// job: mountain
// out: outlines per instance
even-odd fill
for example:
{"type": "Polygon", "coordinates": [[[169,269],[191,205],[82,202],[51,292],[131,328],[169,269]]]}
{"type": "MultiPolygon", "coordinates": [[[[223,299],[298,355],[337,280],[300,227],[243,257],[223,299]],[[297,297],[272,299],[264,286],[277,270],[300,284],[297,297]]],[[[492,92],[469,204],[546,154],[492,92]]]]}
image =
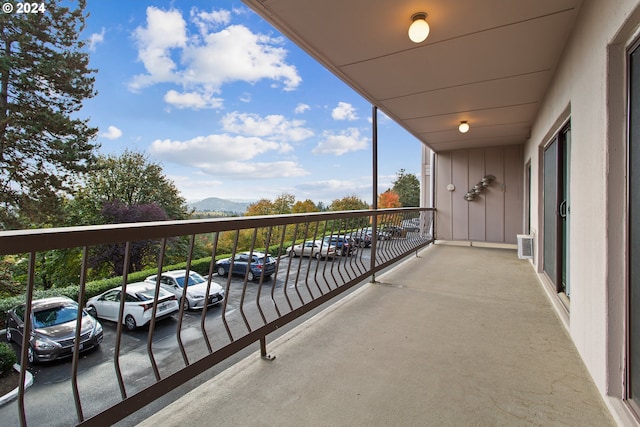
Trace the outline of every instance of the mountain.
{"type": "Polygon", "coordinates": [[[192,208],[197,212],[207,211],[220,212],[231,212],[240,214],[244,213],[251,202],[236,202],[229,200],[214,197],[210,197],[196,202],[189,202],[188,206],[192,208]]]}

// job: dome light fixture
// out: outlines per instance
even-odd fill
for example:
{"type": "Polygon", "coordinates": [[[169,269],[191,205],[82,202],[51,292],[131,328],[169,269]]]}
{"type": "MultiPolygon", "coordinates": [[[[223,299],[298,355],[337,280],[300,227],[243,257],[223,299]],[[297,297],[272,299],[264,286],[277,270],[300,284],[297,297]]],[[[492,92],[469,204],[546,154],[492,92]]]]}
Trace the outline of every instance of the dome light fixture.
{"type": "Polygon", "coordinates": [[[409,39],[415,43],[420,43],[424,41],[428,37],[430,29],[429,25],[426,20],[427,14],[423,12],[418,12],[411,16],[412,22],[409,28],[408,33],[409,39]]]}
{"type": "Polygon", "coordinates": [[[469,131],[469,123],[468,125],[467,121],[461,121],[458,128],[461,133],[465,133],[469,131]]]}

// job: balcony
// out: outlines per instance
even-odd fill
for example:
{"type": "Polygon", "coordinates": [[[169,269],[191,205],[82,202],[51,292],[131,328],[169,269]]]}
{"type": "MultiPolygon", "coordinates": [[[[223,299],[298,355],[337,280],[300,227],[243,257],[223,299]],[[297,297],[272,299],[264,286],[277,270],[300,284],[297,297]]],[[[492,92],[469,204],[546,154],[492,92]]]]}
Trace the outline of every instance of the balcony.
{"type": "MultiPolygon", "coordinates": [[[[0,417],[9,425],[39,425],[56,413],[58,425],[137,425],[176,425],[195,422],[235,425],[262,423],[269,425],[473,425],[615,425],[607,409],[529,263],[518,259],[514,250],[432,244],[433,209],[417,208],[215,220],[136,224],[0,233],[1,252],[18,254],[31,249],[27,300],[34,300],[33,280],[40,251],[76,247],[83,251],[78,301],[85,302],[88,287],[84,280],[89,254],[101,245],[120,242],[130,254],[132,243],[141,239],[162,239],[157,263],[161,267],[167,241],[179,235],[193,241],[199,234],[214,233],[214,255],[225,233],[233,235],[233,254],[241,251],[241,234],[252,236],[249,253],[257,253],[263,243],[277,259],[277,269],[271,278],[224,275],[226,298],[224,303],[199,311],[182,308],[168,321],[153,322],[141,332],[124,332],[122,304],[118,322],[103,322],[105,341],[99,350],[84,354],[76,344],[72,360],[55,364],[61,373],[54,384],[41,384],[38,392],[21,389],[17,400],[0,408],[0,417]],[[414,224],[413,229],[392,235],[374,232],[372,246],[332,259],[289,256],[287,237],[303,243],[364,229],[399,230],[401,224],[414,224]]],[[[24,339],[20,345],[22,366],[29,366],[24,339]]],[[[49,366],[37,367],[35,383],[42,377],[49,366]]],[[[214,262],[206,261],[210,273],[217,271],[214,262]]],[[[187,258],[187,269],[192,263],[193,244],[187,258]]]]}
{"type": "Polygon", "coordinates": [[[603,426],[615,424],[565,330],[554,311],[529,263],[518,259],[514,250],[438,245],[422,250],[378,277],[376,284],[368,284],[269,345],[276,359],[268,363],[254,354],[148,418],[140,426],[193,424],[244,425],[547,425],[603,426]]]}
{"type": "Polygon", "coordinates": [[[110,225],[53,229],[8,231],[0,233],[0,255],[13,255],[26,269],[24,275],[26,294],[11,303],[22,308],[12,314],[3,333],[19,352],[20,365],[36,371],[34,385],[28,392],[20,386],[17,400],[0,408],[0,418],[8,425],[41,425],[55,420],[60,425],[111,425],[134,413],[129,420],[138,419],[148,405],[181,386],[188,388],[191,380],[200,381],[222,366],[228,366],[254,345],[259,346],[261,356],[268,360],[267,341],[324,306],[331,305],[339,296],[432,242],[433,208],[403,208],[397,209],[336,212],[292,215],[110,225]],[[190,272],[198,271],[205,276],[206,296],[215,286],[217,290],[208,307],[196,309],[184,302],[194,297],[190,287],[182,287],[172,298],[180,301],[168,304],[167,284],[157,272],[177,269],[164,261],[170,250],[184,254],[182,278],[186,280],[190,272]],[[76,275],[78,285],[44,292],[35,288],[36,279],[46,264],[56,253],[49,251],[72,251],[80,264],[69,264],[71,276],[76,275]],[[50,313],[35,312],[30,302],[53,293],[69,295],[78,302],[75,317],[65,310],[64,327],[74,325],[64,337],[48,336],[47,323],[57,324],[50,313]],[[108,280],[87,281],[92,258],[103,253],[113,254],[113,265],[118,265],[124,276],[108,280]],[[105,337],[98,349],[84,347],[85,330],[81,335],[80,321],[88,316],[84,309],[101,320],[103,331],[96,329],[87,336],[105,337]],[[133,272],[135,252],[143,243],[154,249],[147,251],[145,264],[158,266],[142,272],[133,272]],[[210,255],[194,260],[194,241],[203,238],[210,243],[210,255]],[[69,359],[36,365],[37,358],[51,360],[51,354],[72,355],[69,359]],[[129,285],[146,279],[144,294],[127,291],[129,285]],[[145,315],[130,323],[130,303],[136,305],[145,315]],[[87,299],[97,295],[101,305],[88,304],[87,299]],[[260,259],[255,264],[242,264],[242,259],[260,259]],[[162,311],[172,307],[176,312],[162,311]]]}

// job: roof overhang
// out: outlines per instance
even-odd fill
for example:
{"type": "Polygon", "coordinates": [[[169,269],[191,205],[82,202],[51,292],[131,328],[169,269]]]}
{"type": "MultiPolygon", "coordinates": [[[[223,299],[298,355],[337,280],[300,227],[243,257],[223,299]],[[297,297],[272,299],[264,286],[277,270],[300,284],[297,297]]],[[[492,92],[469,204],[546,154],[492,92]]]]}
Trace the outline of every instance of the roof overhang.
{"type": "Polygon", "coordinates": [[[546,0],[524,1],[502,0],[242,0],[250,7],[352,88],[434,151],[519,144],[526,141],[576,20],[583,0],[546,0]],[[431,31],[427,40],[419,44],[411,42],[406,33],[415,12],[426,12],[431,31]],[[460,121],[467,121],[472,129],[464,135],[457,130],[460,121]]]}

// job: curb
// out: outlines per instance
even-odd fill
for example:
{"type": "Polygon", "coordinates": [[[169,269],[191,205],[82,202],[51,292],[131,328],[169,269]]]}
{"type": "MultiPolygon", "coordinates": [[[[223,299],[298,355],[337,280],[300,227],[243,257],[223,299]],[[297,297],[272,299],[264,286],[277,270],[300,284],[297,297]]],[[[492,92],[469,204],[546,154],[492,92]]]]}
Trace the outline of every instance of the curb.
{"type": "MultiPolygon", "coordinates": [[[[3,396],[0,396],[0,406],[11,401],[17,397],[19,392],[19,387],[16,387],[15,389],[8,393],[3,396]]],[[[33,375],[28,371],[26,371],[25,376],[25,381],[24,386],[25,390],[33,384],[33,375]]],[[[17,372],[20,372],[21,368],[19,364],[14,364],[13,367],[17,372]]]]}

